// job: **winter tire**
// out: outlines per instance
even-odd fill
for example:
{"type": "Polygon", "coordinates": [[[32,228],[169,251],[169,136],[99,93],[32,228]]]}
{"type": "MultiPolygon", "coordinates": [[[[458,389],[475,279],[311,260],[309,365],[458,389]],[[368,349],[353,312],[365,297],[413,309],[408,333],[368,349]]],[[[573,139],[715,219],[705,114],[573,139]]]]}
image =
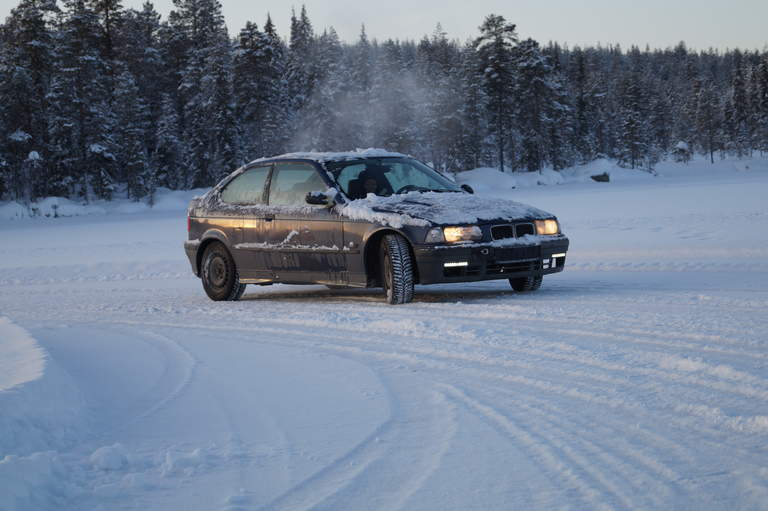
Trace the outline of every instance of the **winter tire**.
{"type": "Polygon", "coordinates": [[[224,245],[219,242],[214,242],[206,247],[202,260],[201,277],[204,289],[208,296],[214,301],[235,301],[240,299],[245,289],[245,284],[241,284],[236,266],[232,257],[224,245]]]}
{"type": "Polygon", "coordinates": [[[541,285],[543,280],[543,276],[539,275],[540,276],[533,276],[518,278],[510,278],[509,281],[513,289],[518,292],[528,292],[535,291],[539,289],[541,285]]]}
{"type": "Polygon", "coordinates": [[[411,302],[414,294],[414,282],[413,261],[408,243],[403,237],[397,234],[384,235],[381,245],[381,278],[387,303],[392,304],[402,304],[411,302]]]}

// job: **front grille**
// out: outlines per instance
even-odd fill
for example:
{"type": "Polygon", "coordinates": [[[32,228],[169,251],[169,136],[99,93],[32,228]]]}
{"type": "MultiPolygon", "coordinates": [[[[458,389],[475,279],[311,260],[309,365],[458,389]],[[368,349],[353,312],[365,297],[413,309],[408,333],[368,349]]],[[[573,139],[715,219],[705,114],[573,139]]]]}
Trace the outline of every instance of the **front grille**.
{"type": "Polygon", "coordinates": [[[513,238],[518,238],[527,235],[531,235],[535,234],[534,224],[530,223],[520,223],[516,224],[508,224],[496,225],[491,227],[491,234],[493,239],[497,240],[513,238]]]}
{"type": "Polygon", "coordinates": [[[535,231],[534,224],[530,223],[523,223],[517,224],[515,226],[516,237],[521,237],[527,235],[534,235],[535,231]]]}
{"type": "Polygon", "coordinates": [[[515,238],[514,231],[514,227],[511,225],[498,225],[492,227],[491,230],[492,238],[495,240],[511,238],[515,238]]]}

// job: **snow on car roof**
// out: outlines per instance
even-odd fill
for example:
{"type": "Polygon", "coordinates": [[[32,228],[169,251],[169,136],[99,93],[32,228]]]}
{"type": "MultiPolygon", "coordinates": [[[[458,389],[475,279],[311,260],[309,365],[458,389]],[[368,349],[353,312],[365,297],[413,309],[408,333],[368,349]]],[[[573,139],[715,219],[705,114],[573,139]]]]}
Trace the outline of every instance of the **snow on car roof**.
{"type": "Polygon", "coordinates": [[[259,158],[250,163],[255,163],[263,161],[281,159],[305,159],[319,162],[352,160],[356,159],[376,157],[409,157],[408,155],[377,148],[370,148],[366,149],[357,149],[353,151],[341,152],[300,152],[288,153],[276,156],[259,158]]]}

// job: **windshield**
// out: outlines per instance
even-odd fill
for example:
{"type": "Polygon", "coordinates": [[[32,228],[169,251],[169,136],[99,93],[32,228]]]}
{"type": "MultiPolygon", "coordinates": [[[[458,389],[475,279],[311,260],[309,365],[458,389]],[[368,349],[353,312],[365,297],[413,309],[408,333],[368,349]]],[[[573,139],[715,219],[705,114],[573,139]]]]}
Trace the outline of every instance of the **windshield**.
{"type": "Polygon", "coordinates": [[[345,161],[327,162],[326,167],[333,175],[337,183],[345,194],[351,199],[357,199],[364,198],[370,193],[381,196],[386,196],[414,191],[457,192],[463,192],[460,187],[448,179],[419,161],[410,158],[384,157],[345,161]]]}

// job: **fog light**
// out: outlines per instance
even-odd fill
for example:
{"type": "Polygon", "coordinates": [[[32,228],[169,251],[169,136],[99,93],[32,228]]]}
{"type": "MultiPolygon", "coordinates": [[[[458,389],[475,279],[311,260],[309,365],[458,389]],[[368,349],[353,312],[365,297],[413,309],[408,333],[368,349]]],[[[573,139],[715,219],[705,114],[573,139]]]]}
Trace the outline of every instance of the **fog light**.
{"type": "Polygon", "coordinates": [[[554,254],[550,257],[554,258],[558,258],[563,257],[563,259],[566,255],[566,253],[557,253],[559,254],[554,254]]]}
{"type": "Polygon", "coordinates": [[[459,267],[464,267],[468,266],[468,262],[464,261],[462,262],[450,262],[444,263],[444,267],[446,268],[459,267]]]}

